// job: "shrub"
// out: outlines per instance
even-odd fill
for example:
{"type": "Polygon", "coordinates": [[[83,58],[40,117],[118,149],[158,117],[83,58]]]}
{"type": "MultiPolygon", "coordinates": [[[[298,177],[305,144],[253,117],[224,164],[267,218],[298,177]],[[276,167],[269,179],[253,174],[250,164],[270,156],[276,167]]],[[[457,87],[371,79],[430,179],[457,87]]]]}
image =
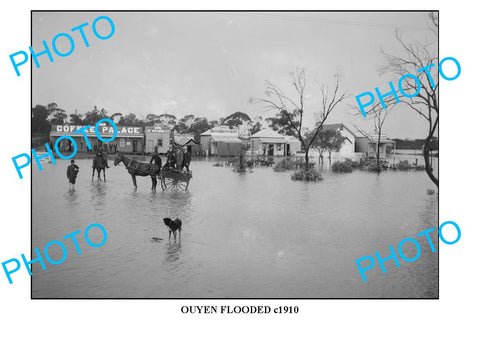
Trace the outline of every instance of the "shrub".
{"type": "Polygon", "coordinates": [[[372,162],[368,164],[367,169],[368,171],[381,172],[382,170],[382,166],[380,163],[380,167],[379,165],[378,167],[376,162],[372,162]]]}
{"type": "Polygon", "coordinates": [[[303,170],[295,171],[291,176],[292,180],[309,181],[319,181],[323,180],[323,179],[320,173],[316,170],[312,169],[307,170],[301,169],[303,170]]]}
{"type": "Polygon", "coordinates": [[[361,167],[361,164],[360,163],[356,161],[353,161],[349,160],[348,158],[348,161],[350,161],[350,164],[353,169],[357,169],[361,167]]]}
{"type": "Polygon", "coordinates": [[[295,169],[295,164],[287,159],[283,158],[285,159],[282,159],[278,162],[275,165],[273,169],[275,170],[273,171],[280,171],[291,170],[295,169]]]}
{"type": "Polygon", "coordinates": [[[352,161],[348,159],[346,161],[342,162],[337,161],[333,163],[332,167],[332,171],[335,172],[347,173],[352,172],[353,168],[352,167],[352,161]]]}
{"type": "Polygon", "coordinates": [[[411,167],[408,161],[407,160],[403,160],[398,163],[397,168],[400,170],[410,170],[411,168],[411,167]]]}

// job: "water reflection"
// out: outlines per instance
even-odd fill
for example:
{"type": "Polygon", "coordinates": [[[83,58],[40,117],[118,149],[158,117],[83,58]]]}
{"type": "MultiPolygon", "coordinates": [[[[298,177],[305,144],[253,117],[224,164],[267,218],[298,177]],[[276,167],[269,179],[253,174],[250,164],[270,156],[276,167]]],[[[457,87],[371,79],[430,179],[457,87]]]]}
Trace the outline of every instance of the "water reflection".
{"type": "Polygon", "coordinates": [[[71,189],[69,188],[65,193],[63,196],[69,209],[75,209],[78,204],[78,195],[75,189],[76,188],[71,189]]]}
{"type": "Polygon", "coordinates": [[[180,237],[176,240],[178,241],[170,240],[165,246],[165,259],[167,263],[172,264],[173,264],[180,259],[181,254],[182,250],[181,243],[181,239],[180,237]]]}
{"type": "MultiPolygon", "coordinates": [[[[59,178],[63,179],[67,161],[60,161],[41,172],[32,168],[32,244],[36,246],[43,245],[73,230],[100,222],[108,231],[108,242],[103,246],[84,253],[48,270],[37,270],[32,278],[32,297],[197,297],[436,297],[438,285],[438,252],[424,252],[430,245],[421,243],[422,257],[415,262],[390,270],[386,273],[370,271],[368,284],[363,283],[354,260],[381,251],[438,223],[438,195],[427,195],[426,190],[433,187],[423,172],[386,172],[379,175],[362,171],[338,175],[329,171],[327,163],[322,173],[324,180],[315,184],[291,181],[291,172],[278,173],[269,168],[255,167],[252,173],[236,173],[229,168],[211,166],[215,161],[195,161],[192,165],[195,175],[187,192],[173,192],[151,191],[151,178],[137,177],[137,190],[133,187],[130,175],[121,168],[109,169],[108,182],[92,182],[89,174],[80,171],[75,191],[66,191],[65,185],[59,185],[59,178]],[[166,217],[182,220],[182,240],[168,240],[168,229],[162,221],[166,217]]],[[[79,159],[77,163],[82,169],[90,167],[90,161],[79,159]]]]}
{"type": "Polygon", "coordinates": [[[92,181],[90,187],[91,198],[94,199],[98,201],[103,201],[105,197],[106,193],[106,183],[98,181],[92,181]]]}

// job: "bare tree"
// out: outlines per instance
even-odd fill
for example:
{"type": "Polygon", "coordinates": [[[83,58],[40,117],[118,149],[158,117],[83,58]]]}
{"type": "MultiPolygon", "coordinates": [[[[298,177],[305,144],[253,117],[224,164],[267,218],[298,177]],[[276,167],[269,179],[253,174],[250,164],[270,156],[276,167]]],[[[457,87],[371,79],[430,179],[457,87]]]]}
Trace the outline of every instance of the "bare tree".
{"type": "Polygon", "coordinates": [[[304,109],[306,78],[304,69],[297,68],[291,75],[293,80],[292,86],[295,91],[296,99],[287,96],[281,88],[269,81],[266,82],[266,94],[267,98],[257,98],[251,99],[251,102],[262,104],[267,111],[275,110],[280,117],[286,118],[285,122],[291,130],[293,134],[301,143],[305,151],[305,169],[308,170],[309,164],[309,150],[326,120],[337,105],[347,97],[346,93],[340,91],[340,85],[341,75],[339,71],[334,74],[335,83],[333,93],[329,94],[328,87],[324,84],[320,86],[322,98],[318,119],[314,130],[309,133],[309,139],[302,131],[304,128],[304,109]]]}
{"type": "MultiPolygon", "coordinates": [[[[373,106],[366,112],[367,118],[373,120],[374,124],[374,135],[370,134],[366,131],[354,125],[355,129],[363,136],[366,137],[369,143],[374,145],[374,152],[376,160],[376,170],[378,174],[381,172],[380,153],[381,137],[384,123],[387,117],[391,112],[393,107],[392,105],[388,106],[384,109],[380,106],[382,104],[378,103],[373,106]]],[[[362,115],[362,113],[358,107],[357,108],[356,115],[362,115]]]]}
{"type": "MultiPolygon", "coordinates": [[[[399,97],[401,103],[405,104],[417,113],[427,121],[429,127],[427,136],[424,141],[423,151],[426,173],[435,185],[439,187],[439,178],[435,176],[431,162],[431,142],[437,132],[439,116],[438,87],[438,72],[429,72],[433,65],[438,66],[438,45],[426,42],[422,44],[418,43],[408,43],[404,41],[398,32],[396,32],[396,38],[402,47],[404,52],[404,56],[397,56],[381,51],[388,63],[380,69],[383,72],[389,72],[401,77],[407,74],[418,74],[419,84],[411,77],[403,78],[402,87],[406,93],[412,94],[418,92],[418,85],[422,88],[417,95],[411,98],[404,96],[399,97]]],[[[438,37],[438,13],[431,12],[428,21],[429,28],[438,37]]]]}

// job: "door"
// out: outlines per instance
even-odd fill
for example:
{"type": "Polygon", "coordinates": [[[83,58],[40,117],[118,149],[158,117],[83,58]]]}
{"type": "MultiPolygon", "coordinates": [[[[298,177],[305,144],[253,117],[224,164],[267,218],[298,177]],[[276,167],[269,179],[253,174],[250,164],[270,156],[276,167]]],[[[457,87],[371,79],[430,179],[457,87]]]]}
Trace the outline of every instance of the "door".
{"type": "Polygon", "coordinates": [[[153,140],[148,140],[147,143],[148,143],[147,152],[152,152],[154,151],[153,140]]]}
{"type": "Polygon", "coordinates": [[[137,140],[135,139],[134,138],[132,148],[132,152],[135,153],[137,152],[137,140]]]}
{"type": "Polygon", "coordinates": [[[268,156],[273,156],[274,152],[274,146],[273,144],[269,144],[268,149],[268,156]]]}

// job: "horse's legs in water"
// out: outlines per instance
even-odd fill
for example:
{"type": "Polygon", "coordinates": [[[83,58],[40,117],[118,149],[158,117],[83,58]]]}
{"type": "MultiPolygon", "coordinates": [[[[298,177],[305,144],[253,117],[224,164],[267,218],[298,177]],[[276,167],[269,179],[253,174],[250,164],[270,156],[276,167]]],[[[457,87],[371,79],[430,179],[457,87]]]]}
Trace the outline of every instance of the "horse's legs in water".
{"type": "Polygon", "coordinates": [[[136,186],[137,188],[136,179],[136,178],[134,174],[131,174],[133,183],[135,188],[136,186]]]}
{"type": "Polygon", "coordinates": [[[104,180],[106,183],[105,172],[105,168],[101,169],[103,170],[103,174],[104,180]]]}
{"type": "Polygon", "coordinates": [[[94,178],[95,169],[93,166],[92,171],[92,182],[94,178]]]}
{"type": "Polygon", "coordinates": [[[100,176],[101,169],[99,168],[97,168],[97,181],[101,181],[101,177],[100,176]]]}
{"type": "Polygon", "coordinates": [[[151,176],[152,182],[152,186],[151,190],[153,191],[156,190],[157,184],[157,180],[156,176],[151,176]]]}

